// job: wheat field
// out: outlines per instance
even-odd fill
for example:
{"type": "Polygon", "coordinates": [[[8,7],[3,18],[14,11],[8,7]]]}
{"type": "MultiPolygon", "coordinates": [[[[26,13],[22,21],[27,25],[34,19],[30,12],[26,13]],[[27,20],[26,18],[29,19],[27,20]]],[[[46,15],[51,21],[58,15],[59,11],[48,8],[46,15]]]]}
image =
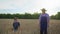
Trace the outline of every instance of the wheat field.
{"type": "MultiPolygon", "coordinates": [[[[18,19],[19,23],[20,21],[21,27],[20,25],[21,30],[20,28],[17,32],[13,32],[12,28],[14,27],[12,25],[14,20],[12,19],[0,19],[0,34],[40,34],[40,33],[39,20],[37,19],[18,19]]],[[[60,34],[60,20],[50,20],[49,26],[48,29],[48,34],[60,34]]]]}

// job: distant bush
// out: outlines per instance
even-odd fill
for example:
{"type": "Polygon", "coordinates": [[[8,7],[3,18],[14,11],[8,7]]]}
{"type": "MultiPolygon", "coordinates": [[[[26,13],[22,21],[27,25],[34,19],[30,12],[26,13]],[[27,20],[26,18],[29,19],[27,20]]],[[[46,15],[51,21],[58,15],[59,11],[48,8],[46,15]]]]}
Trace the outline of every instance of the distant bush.
{"type": "Polygon", "coordinates": [[[60,13],[59,11],[56,15],[52,15],[51,18],[52,19],[56,19],[60,20],[60,13]]]}
{"type": "Polygon", "coordinates": [[[23,14],[0,14],[0,19],[11,19],[15,17],[18,17],[20,19],[37,19],[38,18],[40,14],[38,13],[31,14],[27,13],[23,14]]]}
{"type": "MultiPolygon", "coordinates": [[[[40,13],[28,14],[30,13],[27,13],[23,14],[0,14],[0,19],[13,19],[14,17],[18,17],[20,19],[38,19],[40,14],[40,13]]],[[[53,19],[59,19],[60,21],[60,12],[59,12],[55,15],[51,15],[50,18],[53,19]]]]}

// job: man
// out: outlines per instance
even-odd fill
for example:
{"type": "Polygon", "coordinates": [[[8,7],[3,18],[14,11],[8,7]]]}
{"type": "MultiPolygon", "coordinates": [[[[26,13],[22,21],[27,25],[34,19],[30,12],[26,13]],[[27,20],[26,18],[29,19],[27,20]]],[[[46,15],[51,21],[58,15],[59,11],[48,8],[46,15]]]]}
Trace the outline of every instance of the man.
{"type": "Polygon", "coordinates": [[[41,9],[42,13],[39,18],[40,26],[40,34],[47,34],[47,26],[49,26],[49,15],[47,14],[45,9],[43,9],[45,8],[41,9]]]}

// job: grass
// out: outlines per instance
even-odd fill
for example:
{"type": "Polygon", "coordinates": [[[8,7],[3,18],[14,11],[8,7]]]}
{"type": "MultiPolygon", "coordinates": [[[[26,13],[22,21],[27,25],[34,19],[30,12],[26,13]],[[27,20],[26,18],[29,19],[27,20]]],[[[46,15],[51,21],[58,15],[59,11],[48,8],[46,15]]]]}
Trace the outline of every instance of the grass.
{"type": "MultiPolygon", "coordinates": [[[[15,34],[39,34],[40,33],[39,30],[40,30],[39,27],[39,20],[37,19],[18,19],[18,20],[21,24],[21,30],[18,30],[15,34]],[[19,32],[20,33],[18,33],[18,32],[19,32]]],[[[14,19],[0,19],[0,34],[14,34],[14,33],[12,30],[13,26],[12,28],[13,20],[14,19]]],[[[60,34],[60,20],[50,20],[49,26],[48,29],[48,34],[60,34]]]]}

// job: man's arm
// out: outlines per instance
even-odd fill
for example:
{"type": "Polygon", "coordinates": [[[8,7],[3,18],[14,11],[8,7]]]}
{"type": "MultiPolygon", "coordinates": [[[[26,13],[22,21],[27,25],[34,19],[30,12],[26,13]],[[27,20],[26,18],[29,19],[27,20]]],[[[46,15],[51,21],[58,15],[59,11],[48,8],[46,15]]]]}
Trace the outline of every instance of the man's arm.
{"type": "Polygon", "coordinates": [[[50,18],[48,14],[47,15],[47,19],[48,27],[49,27],[50,18]]]}

